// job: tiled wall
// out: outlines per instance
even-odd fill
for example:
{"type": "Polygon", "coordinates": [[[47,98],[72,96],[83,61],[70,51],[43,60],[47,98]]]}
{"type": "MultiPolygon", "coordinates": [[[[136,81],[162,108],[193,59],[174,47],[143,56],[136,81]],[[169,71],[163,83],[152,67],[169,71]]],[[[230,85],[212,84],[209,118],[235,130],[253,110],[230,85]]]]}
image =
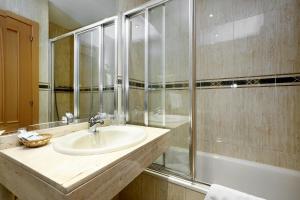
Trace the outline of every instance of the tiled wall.
{"type": "Polygon", "coordinates": [[[113,200],[170,200],[203,200],[205,196],[204,194],[197,192],[175,184],[166,181],[148,174],[143,173],[140,175],[116,196],[113,200]]]}
{"type": "Polygon", "coordinates": [[[202,0],[197,0],[197,17],[196,21],[197,31],[197,120],[198,150],[254,161],[286,168],[300,170],[300,88],[299,79],[300,65],[300,4],[298,0],[282,0],[278,1],[264,0],[247,1],[243,0],[224,0],[220,1],[202,0]]]}
{"type": "Polygon", "coordinates": [[[129,10],[139,6],[148,1],[150,0],[119,0],[117,1],[118,9],[118,13],[121,13],[129,10]]]}

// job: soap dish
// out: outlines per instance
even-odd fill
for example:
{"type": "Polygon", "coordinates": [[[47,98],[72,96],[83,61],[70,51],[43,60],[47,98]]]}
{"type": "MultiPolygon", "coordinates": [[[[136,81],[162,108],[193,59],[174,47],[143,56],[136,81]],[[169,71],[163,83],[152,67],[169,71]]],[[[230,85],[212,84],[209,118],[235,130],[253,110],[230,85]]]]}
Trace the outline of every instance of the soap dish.
{"type": "Polygon", "coordinates": [[[43,146],[49,143],[52,136],[51,134],[40,134],[38,135],[43,137],[42,138],[37,140],[27,140],[21,139],[20,142],[25,146],[30,148],[34,148],[38,147],[43,146]]]}

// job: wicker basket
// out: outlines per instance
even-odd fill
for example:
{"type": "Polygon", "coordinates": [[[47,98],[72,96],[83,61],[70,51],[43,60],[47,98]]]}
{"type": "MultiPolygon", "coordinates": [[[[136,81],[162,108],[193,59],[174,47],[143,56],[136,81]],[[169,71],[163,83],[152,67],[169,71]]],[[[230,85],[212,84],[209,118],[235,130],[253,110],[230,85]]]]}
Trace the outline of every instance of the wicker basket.
{"type": "Polygon", "coordinates": [[[21,143],[25,146],[30,148],[34,148],[38,147],[43,146],[49,143],[52,136],[51,134],[39,134],[39,136],[43,136],[43,138],[38,140],[33,140],[29,141],[25,140],[20,140],[21,143]]]}

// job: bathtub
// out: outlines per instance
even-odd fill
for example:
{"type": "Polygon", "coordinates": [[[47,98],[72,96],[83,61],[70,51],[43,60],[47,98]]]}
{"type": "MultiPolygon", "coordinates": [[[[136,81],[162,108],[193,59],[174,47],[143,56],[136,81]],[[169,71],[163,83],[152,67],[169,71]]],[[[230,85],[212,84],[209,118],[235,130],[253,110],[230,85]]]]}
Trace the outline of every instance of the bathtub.
{"type": "MultiPolygon", "coordinates": [[[[300,172],[298,171],[267,165],[245,160],[237,159],[225,156],[197,151],[196,170],[196,176],[198,181],[211,184],[214,183],[226,186],[241,191],[271,200],[300,200],[300,172]]],[[[166,155],[166,167],[188,173],[188,151],[185,149],[172,146],[166,155]]]]}

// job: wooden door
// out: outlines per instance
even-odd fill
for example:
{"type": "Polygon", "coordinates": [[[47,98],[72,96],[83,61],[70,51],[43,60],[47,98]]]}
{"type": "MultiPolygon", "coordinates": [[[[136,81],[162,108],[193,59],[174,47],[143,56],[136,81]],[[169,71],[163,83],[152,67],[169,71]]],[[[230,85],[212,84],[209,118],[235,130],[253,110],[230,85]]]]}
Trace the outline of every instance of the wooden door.
{"type": "Polygon", "coordinates": [[[4,87],[3,89],[4,85],[4,65],[3,48],[3,36],[4,30],[5,18],[2,16],[0,16],[0,129],[1,131],[1,126],[4,126],[4,87]]]}
{"type": "Polygon", "coordinates": [[[36,55],[32,55],[35,53],[34,49],[33,40],[32,25],[17,18],[9,17],[1,17],[0,49],[2,53],[0,64],[2,77],[0,74],[0,104],[3,106],[0,106],[0,130],[3,129],[7,132],[14,131],[21,127],[25,127],[32,124],[36,121],[34,118],[37,114],[33,113],[37,111],[35,103],[37,94],[36,88],[38,87],[33,66],[36,64],[34,60],[36,55]]]}

